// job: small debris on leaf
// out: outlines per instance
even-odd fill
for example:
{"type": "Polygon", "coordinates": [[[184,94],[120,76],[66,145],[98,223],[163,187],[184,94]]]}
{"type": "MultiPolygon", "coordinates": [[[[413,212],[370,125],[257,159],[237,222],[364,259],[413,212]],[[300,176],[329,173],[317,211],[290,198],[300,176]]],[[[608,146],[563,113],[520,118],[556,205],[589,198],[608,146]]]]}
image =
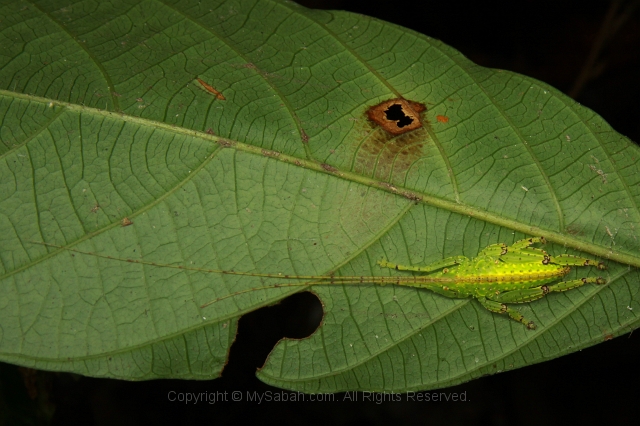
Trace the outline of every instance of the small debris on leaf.
{"type": "Polygon", "coordinates": [[[217,90],[212,86],[208,84],[201,79],[197,78],[198,83],[208,92],[216,96],[217,99],[222,100],[226,100],[226,99],[222,94],[222,93],[217,90]]]}

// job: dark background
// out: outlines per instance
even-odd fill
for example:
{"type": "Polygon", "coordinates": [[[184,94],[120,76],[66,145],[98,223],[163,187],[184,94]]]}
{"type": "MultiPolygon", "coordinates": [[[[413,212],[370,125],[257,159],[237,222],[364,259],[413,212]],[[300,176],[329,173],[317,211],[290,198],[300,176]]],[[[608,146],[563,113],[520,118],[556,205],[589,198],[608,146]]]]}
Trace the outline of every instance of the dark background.
{"type": "MultiPolygon", "coordinates": [[[[0,364],[0,424],[84,424],[109,425],[239,423],[243,422],[317,424],[402,424],[406,423],[502,425],[571,424],[636,424],[640,416],[639,387],[640,333],[632,333],[552,361],[509,372],[482,378],[445,391],[466,392],[468,402],[312,403],[225,403],[188,405],[167,402],[167,391],[194,392],[274,390],[258,381],[254,375],[275,343],[284,336],[301,338],[313,332],[322,314],[317,299],[308,292],[287,299],[277,306],[257,311],[241,318],[238,335],[222,378],[205,382],[166,380],[135,383],[79,377],[74,375],[40,372],[0,364]]],[[[549,83],[601,115],[618,131],[636,141],[640,141],[640,84],[637,77],[640,64],[640,12],[637,1],[562,1],[540,0],[456,2],[447,0],[412,2],[393,1],[297,0],[308,7],[347,10],[372,16],[402,25],[443,41],[482,66],[511,70],[549,83]]]]}

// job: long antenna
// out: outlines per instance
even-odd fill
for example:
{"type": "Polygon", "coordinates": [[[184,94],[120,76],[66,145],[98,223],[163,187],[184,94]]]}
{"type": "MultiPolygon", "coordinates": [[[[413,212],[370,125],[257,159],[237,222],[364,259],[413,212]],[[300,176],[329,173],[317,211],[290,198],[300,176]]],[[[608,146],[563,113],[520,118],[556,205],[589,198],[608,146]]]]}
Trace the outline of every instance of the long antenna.
{"type": "Polygon", "coordinates": [[[81,250],[50,243],[35,241],[28,241],[34,244],[37,244],[85,255],[123,262],[166,268],[211,273],[215,273],[231,275],[246,276],[284,279],[315,280],[320,280],[330,283],[359,283],[396,284],[402,282],[411,282],[420,277],[414,276],[395,277],[389,276],[336,276],[332,273],[324,276],[320,275],[293,275],[278,273],[263,273],[245,272],[229,270],[210,269],[178,265],[163,264],[139,259],[125,258],[81,250]]]}
{"type": "Polygon", "coordinates": [[[166,268],[211,273],[244,276],[285,279],[304,279],[312,281],[301,283],[279,283],[267,286],[250,288],[232,293],[215,299],[200,306],[204,308],[227,298],[254,291],[265,289],[288,287],[304,287],[312,285],[374,284],[383,285],[391,284],[415,287],[421,287],[428,282],[453,282],[453,278],[436,278],[425,276],[336,276],[332,274],[324,276],[314,275],[289,275],[283,274],[242,272],[230,270],[222,270],[164,264],[143,260],[106,255],[72,248],[50,243],[34,241],[29,242],[89,256],[93,256],[110,260],[166,268]]]}
{"type": "MultiPolygon", "coordinates": [[[[290,275],[278,273],[260,273],[244,272],[229,270],[224,270],[210,269],[177,265],[163,264],[144,260],[106,255],[98,253],[80,250],[55,244],[37,241],[29,241],[30,243],[42,245],[80,254],[93,256],[106,259],[129,263],[133,263],[158,267],[185,270],[212,273],[217,273],[231,275],[248,276],[287,279],[308,279],[313,280],[322,277],[310,275],[306,276],[302,275],[290,275]]],[[[330,278],[332,274],[325,277],[330,278]]]]}

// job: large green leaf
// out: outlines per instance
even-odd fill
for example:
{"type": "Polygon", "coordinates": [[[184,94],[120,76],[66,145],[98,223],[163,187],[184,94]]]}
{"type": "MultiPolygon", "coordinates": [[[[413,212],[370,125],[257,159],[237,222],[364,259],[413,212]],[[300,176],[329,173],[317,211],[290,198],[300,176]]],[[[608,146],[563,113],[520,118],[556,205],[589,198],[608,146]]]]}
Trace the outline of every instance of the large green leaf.
{"type": "MultiPolygon", "coordinates": [[[[87,252],[166,265],[255,272],[314,275],[388,275],[374,263],[381,257],[408,264],[421,264],[456,255],[474,256],[486,245],[540,234],[552,242],[547,250],[598,256],[608,262],[607,286],[588,286],[522,306],[520,310],[539,325],[535,331],[483,309],[473,300],[451,300],[426,291],[388,286],[315,286],[326,312],[320,329],[307,340],[279,342],[258,377],[273,385],[310,392],[356,389],[396,391],[440,387],[561,356],[637,327],[640,208],[640,150],[593,113],[545,84],[523,76],[479,67],[438,41],[386,23],[350,13],[310,11],[289,2],[270,0],[207,1],[181,0],[34,2],[0,0],[0,295],[0,359],[29,367],[135,380],[168,377],[206,379],[220,375],[241,314],[276,301],[300,288],[250,291],[201,309],[201,304],[237,291],[272,284],[269,278],[223,275],[90,256],[37,243],[45,242],[87,252]],[[396,97],[426,104],[424,127],[393,138],[366,118],[367,108],[396,97]],[[197,78],[221,92],[225,100],[208,91],[197,78]]],[[[587,268],[576,268],[570,277],[595,274],[587,268]]]]}

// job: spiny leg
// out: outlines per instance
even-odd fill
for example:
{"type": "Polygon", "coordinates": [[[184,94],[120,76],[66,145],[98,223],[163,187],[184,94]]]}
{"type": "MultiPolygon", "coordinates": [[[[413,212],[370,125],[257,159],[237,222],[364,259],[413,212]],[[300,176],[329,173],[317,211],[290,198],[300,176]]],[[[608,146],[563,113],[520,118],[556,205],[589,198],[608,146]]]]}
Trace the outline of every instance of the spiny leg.
{"type": "Polygon", "coordinates": [[[493,244],[488,246],[483,249],[478,253],[477,257],[483,256],[487,256],[498,257],[507,253],[507,245],[503,243],[493,244]]]}
{"type": "Polygon", "coordinates": [[[600,277],[589,277],[573,280],[560,282],[552,285],[546,286],[548,288],[548,292],[562,292],[574,289],[582,286],[589,283],[595,284],[602,285],[606,284],[606,280],[600,277]]]}
{"type": "Polygon", "coordinates": [[[425,266],[415,266],[401,265],[389,262],[384,259],[378,261],[377,263],[382,267],[394,269],[402,271],[425,272],[431,272],[450,266],[458,265],[468,261],[468,259],[464,256],[456,256],[443,259],[425,266]]]}
{"type": "Polygon", "coordinates": [[[500,254],[500,259],[505,262],[512,263],[530,263],[539,261],[541,262],[549,257],[548,253],[542,249],[534,247],[532,247],[532,244],[539,243],[546,243],[545,239],[541,237],[531,238],[517,241],[512,245],[505,248],[504,252],[500,254]]]}
{"type": "Polygon", "coordinates": [[[547,256],[543,262],[545,264],[551,263],[559,265],[574,266],[596,266],[600,270],[606,269],[604,263],[595,261],[595,260],[584,258],[578,256],[567,254],[563,254],[556,256],[547,256]]]}
{"type": "Polygon", "coordinates": [[[512,263],[529,263],[542,262],[549,257],[548,253],[541,249],[532,247],[527,247],[518,249],[508,248],[507,253],[500,256],[500,259],[505,262],[512,263]]]}
{"type": "Polygon", "coordinates": [[[529,238],[517,241],[510,246],[508,247],[511,249],[517,250],[526,248],[532,245],[532,244],[539,243],[546,244],[546,239],[543,237],[531,237],[533,238],[529,238]]]}
{"type": "Polygon", "coordinates": [[[483,307],[492,312],[502,314],[507,313],[510,318],[523,324],[529,329],[533,330],[537,327],[533,322],[525,319],[522,314],[515,310],[510,308],[505,304],[486,299],[485,297],[479,297],[477,299],[483,307]]]}
{"type": "Polygon", "coordinates": [[[505,255],[509,252],[518,252],[525,249],[531,250],[534,253],[547,254],[543,250],[530,247],[532,244],[540,242],[544,243],[547,241],[542,237],[537,237],[517,241],[509,247],[503,243],[492,244],[486,247],[478,253],[478,257],[483,256],[492,256],[496,257],[505,255]]]}
{"type": "MultiPolygon", "coordinates": [[[[520,240],[508,247],[508,251],[510,254],[516,251],[520,251],[519,255],[526,254],[529,256],[543,255],[542,263],[546,265],[550,263],[555,264],[569,266],[595,266],[599,269],[602,270],[606,269],[606,264],[590,259],[568,254],[563,254],[556,256],[550,256],[543,250],[538,248],[530,247],[533,243],[546,243],[546,239],[543,237],[533,237],[524,240],[520,240]]],[[[503,260],[508,261],[515,261],[515,259],[511,259],[508,254],[502,257],[503,260]]]]}

